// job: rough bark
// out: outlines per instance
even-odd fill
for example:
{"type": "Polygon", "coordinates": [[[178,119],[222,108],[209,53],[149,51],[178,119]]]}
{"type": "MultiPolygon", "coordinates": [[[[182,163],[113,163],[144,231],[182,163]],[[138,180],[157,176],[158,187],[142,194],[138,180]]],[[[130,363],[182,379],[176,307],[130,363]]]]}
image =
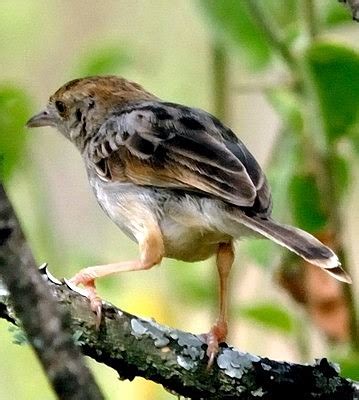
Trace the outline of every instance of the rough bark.
{"type": "MultiPolygon", "coordinates": [[[[121,379],[131,379],[140,376],[161,384],[171,392],[195,399],[268,399],[285,398],[345,400],[354,399],[358,392],[356,384],[339,376],[338,368],[328,362],[325,358],[317,361],[312,365],[303,365],[277,361],[238,351],[224,344],[212,369],[207,371],[206,345],[203,338],[158,324],[151,320],[140,318],[125,312],[107,303],[103,304],[103,316],[100,329],[96,329],[95,315],[90,311],[87,299],[79,292],[48,275],[47,270],[43,268],[42,273],[48,277],[48,289],[62,306],[71,313],[71,326],[75,337],[84,354],[116,370],[121,379]]],[[[0,316],[13,322],[16,318],[7,295],[3,293],[0,297],[0,316]]]]}
{"type": "Polygon", "coordinates": [[[34,260],[26,244],[18,222],[2,187],[0,185],[0,274],[7,287],[0,286],[0,317],[24,328],[29,341],[37,353],[51,382],[59,397],[65,399],[99,399],[103,397],[83,364],[78,350],[74,347],[71,336],[67,331],[69,326],[78,345],[84,354],[115,369],[123,380],[140,376],[161,384],[170,391],[190,398],[217,399],[267,399],[286,398],[348,400],[359,396],[357,384],[340,377],[338,370],[325,359],[317,360],[314,365],[303,365],[276,361],[239,351],[223,344],[212,368],[207,370],[206,345],[203,338],[158,324],[153,321],[133,316],[107,303],[103,303],[103,315],[100,328],[96,329],[96,319],[81,291],[62,283],[50,275],[45,266],[39,271],[34,268],[34,260]]]}
{"type": "MultiPolygon", "coordinates": [[[[38,356],[46,374],[54,390],[60,399],[84,400],[85,399],[98,400],[103,398],[89,370],[85,365],[83,357],[73,341],[70,329],[70,320],[68,312],[62,307],[56,301],[48,287],[38,272],[31,252],[26,244],[21,228],[2,185],[0,184],[0,276],[9,292],[9,299],[26,333],[28,339],[38,356]]],[[[4,304],[0,304],[0,311],[9,321],[16,320],[7,311],[4,304]]],[[[1,291],[2,295],[7,294],[3,286],[1,291]]]]}

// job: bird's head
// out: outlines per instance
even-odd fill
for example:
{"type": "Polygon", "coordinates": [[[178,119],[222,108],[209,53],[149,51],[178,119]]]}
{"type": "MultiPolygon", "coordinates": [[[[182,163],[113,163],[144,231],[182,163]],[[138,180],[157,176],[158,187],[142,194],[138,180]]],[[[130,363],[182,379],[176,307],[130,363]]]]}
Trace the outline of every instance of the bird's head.
{"type": "Polygon", "coordinates": [[[36,127],[49,126],[55,127],[67,138],[71,141],[82,151],[88,138],[92,137],[113,112],[118,111],[129,102],[152,99],[155,97],[147,92],[139,85],[120,77],[112,76],[95,76],[72,80],[64,85],[51,96],[46,107],[40,112],[29,119],[26,125],[30,128],[36,127]]]}

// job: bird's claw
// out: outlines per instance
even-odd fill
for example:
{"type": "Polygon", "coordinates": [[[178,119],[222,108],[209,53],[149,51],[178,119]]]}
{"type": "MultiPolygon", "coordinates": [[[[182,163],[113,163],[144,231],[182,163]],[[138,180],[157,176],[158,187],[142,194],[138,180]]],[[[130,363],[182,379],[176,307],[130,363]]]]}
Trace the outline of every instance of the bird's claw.
{"type": "Polygon", "coordinates": [[[215,335],[212,330],[206,335],[207,348],[206,352],[208,359],[207,366],[207,370],[210,370],[212,367],[216,356],[217,356],[219,349],[219,344],[218,339],[215,335]]]}
{"type": "Polygon", "coordinates": [[[97,295],[93,298],[88,296],[88,297],[90,301],[91,310],[95,313],[96,317],[95,318],[95,324],[96,330],[99,330],[101,324],[102,316],[102,302],[100,298],[97,295]]]}
{"type": "Polygon", "coordinates": [[[65,278],[64,277],[64,282],[69,289],[81,295],[82,296],[87,298],[87,292],[85,289],[81,288],[74,283],[70,278],[70,280],[65,278]]]}
{"type": "Polygon", "coordinates": [[[207,349],[206,353],[208,358],[207,369],[208,371],[212,368],[215,358],[219,351],[219,344],[225,340],[227,333],[227,323],[223,320],[219,320],[214,324],[209,332],[204,336],[206,337],[207,349]]]}
{"type": "Polygon", "coordinates": [[[70,289],[76,292],[85,297],[90,301],[90,305],[91,309],[96,315],[95,320],[95,326],[98,331],[101,323],[102,317],[102,300],[97,294],[94,280],[90,280],[86,277],[83,281],[80,276],[76,276],[69,280],[65,280],[65,282],[70,289]],[[78,287],[82,283],[83,288],[78,287]]]}
{"type": "Polygon", "coordinates": [[[38,268],[38,269],[40,273],[44,278],[45,280],[49,280],[51,282],[57,285],[62,285],[62,282],[52,275],[48,268],[48,263],[44,262],[46,263],[42,263],[38,268]]]}

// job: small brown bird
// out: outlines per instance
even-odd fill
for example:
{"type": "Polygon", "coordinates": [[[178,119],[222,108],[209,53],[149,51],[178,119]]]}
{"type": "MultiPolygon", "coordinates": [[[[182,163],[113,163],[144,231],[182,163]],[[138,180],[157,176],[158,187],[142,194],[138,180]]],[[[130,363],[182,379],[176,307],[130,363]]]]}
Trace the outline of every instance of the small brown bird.
{"type": "Polygon", "coordinates": [[[220,342],[227,337],[227,295],[228,279],[234,256],[233,241],[247,235],[259,234],[285,247],[344,282],[351,282],[350,277],[341,269],[339,260],[333,251],[309,234],[297,228],[281,224],[271,219],[272,202],[270,189],[264,174],[253,156],[233,132],[216,118],[202,110],[162,101],[137,84],[115,76],[95,76],[71,81],[60,88],[50,99],[46,108],[27,122],[27,127],[53,126],[76,145],[83,158],[90,183],[100,205],[107,215],[132,239],[138,243],[140,252],[138,260],[85,268],[72,278],[72,282],[85,287],[93,309],[101,320],[101,300],[95,291],[95,279],[113,273],[148,269],[160,263],[164,256],[189,262],[203,260],[215,255],[219,274],[220,286],[219,317],[207,335],[209,364],[213,363],[220,342]]]}

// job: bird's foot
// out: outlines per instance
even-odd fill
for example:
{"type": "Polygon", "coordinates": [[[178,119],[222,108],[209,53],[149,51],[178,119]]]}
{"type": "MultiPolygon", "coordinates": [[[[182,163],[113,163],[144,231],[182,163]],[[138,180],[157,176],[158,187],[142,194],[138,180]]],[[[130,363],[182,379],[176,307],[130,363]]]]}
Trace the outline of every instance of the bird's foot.
{"type": "Polygon", "coordinates": [[[210,369],[212,366],[215,358],[218,353],[219,349],[219,343],[223,342],[226,338],[228,330],[227,326],[227,322],[222,320],[218,320],[212,327],[210,331],[206,335],[207,349],[206,353],[208,357],[207,369],[210,369]]]}
{"type": "Polygon", "coordinates": [[[102,312],[102,301],[98,294],[97,294],[95,282],[95,278],[88,269],[85,270],[81,271],[71,278],[70,282],[76,286],[82,285],[84,289],[85,295],[90,301],[91,310],[96,314],[96,320],[95,325],[98,330],[101,322],[102,312]]]}

